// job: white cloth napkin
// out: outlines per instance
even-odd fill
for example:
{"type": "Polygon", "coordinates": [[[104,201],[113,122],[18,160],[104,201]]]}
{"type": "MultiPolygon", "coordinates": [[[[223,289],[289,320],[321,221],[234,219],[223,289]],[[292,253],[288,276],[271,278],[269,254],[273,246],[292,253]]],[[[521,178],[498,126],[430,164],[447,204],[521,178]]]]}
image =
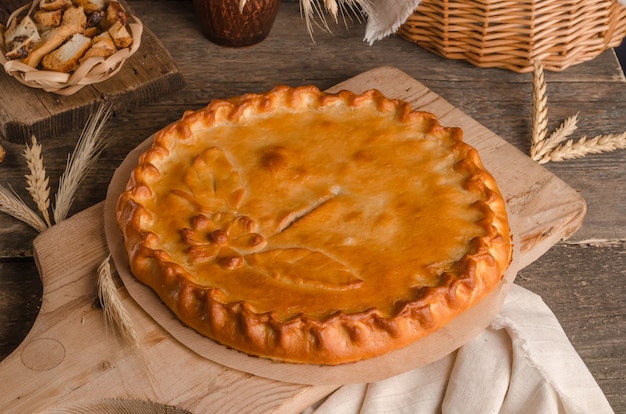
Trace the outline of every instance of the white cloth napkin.
{"type": "MultiPolygon", "coordinates": [[[[359,2],[368,18],[366,28],[365,38],[364,40],[370,44],[387,36],[397,31],[401,24],[405,22],[411,14],[420,4],[422,0],[363,0],[359,2]]],[[[618,0],[622,5],[626,6],[626,0],[618,0]]]]}
{"type": "Polygon", "coordinates": [[[344,385],[322,402],[308,409],[307,413],[321,414],[442,413],[484,414],[491,413],[536,413],[599,414],[614,413],[602,391],[569,341],[554,315],[539,296],[514,284],[511,289],[500,312],[492,324],[482,334],[447,357],[423,367],[376,383],[344,385]]]}

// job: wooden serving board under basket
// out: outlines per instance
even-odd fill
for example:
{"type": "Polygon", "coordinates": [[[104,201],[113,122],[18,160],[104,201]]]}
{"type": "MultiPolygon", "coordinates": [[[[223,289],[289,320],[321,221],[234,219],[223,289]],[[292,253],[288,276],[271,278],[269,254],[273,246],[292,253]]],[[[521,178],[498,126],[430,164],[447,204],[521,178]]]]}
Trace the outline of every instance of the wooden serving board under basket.
{"type": "MultiPolygon", "coordinates": [[[[74,94],[67,96],[63,96],[26,86],[7,74],[0,65],[0,133],[0,137],[14,143],[30,142],[31,135],[35,135],[39,141],[57,136],[61,133],[84,125],[91,114],[104,102],[109,103],[115,112],[122,112],[156,100],[184,87],[185,83],[182,75],[169,52],[151,30],[144,25],[140,46],[136,53],[126,60],[119,72],[106,81],[86,86],[74,94]]],[[[3,6],[8,10],[16,10],[24,4],[23,0],[3,0],[3,6]]],[[[123,1],[127,10],[132,9],[123,1]]]]}
{"type": "MultiPolygon", "coordinates": [[[[22,344],[0,364],[0,411],[4,413],[73,412],[120,412],[203,413],[207,412],[234,413],[297,413],[344,384],[380,379],[357,363],[349,367],[350,375],[339,367],[337,379],[333,381],[332,368],[273,363],[267,375],[244,366],[237,370],[216,361],[214,355],[203,355],[183,344],[165,327],[179,322],[165,312],[159,320],[145,310],[154,305],[149,297],[138,296],[116,276],[119,293],[140,338],[140,347],[129,346],[105,320],[97,294],[97,268],[117,246],[112,246],[105,220],[111,201],[107,200],[76,215],[42,233],[34,242],[34,250],[43,285],[43,299],[40,313],[31,331],[22,344]]],[[[434,112],[445,126],[462,126],[467,141],[478,149],[487,168],[494,174],[507,201],[517,248],[513,273],[506,278],[506,283],[511,283],[517,270],[532,262],[558,241],[567,238],[581,226],[586,209],[585,202],[576,191],[512,146],[406,74],[392,67],[382,67],[363,73],[336,86],[331,90],[348,89],[358,93],[375,87],[384,94],[411,102],[415,108],[434,112]]],[[[436,337],[440,347],[459,346],[452,339],[460,328],[452,323],[443,337],[436,337]]],[[[507,290],[504,283],[486,309],[492,317],[507,290]]],[[[465,341],[490,322],[482,317],[481,323],[463,332],[465,341]]],[[[418,354],[404,354],[404,362],[409,368],[429,359],[414,361],[418,354]]],[[[467,312],[480,311],[483,301],[467,312]]]]}

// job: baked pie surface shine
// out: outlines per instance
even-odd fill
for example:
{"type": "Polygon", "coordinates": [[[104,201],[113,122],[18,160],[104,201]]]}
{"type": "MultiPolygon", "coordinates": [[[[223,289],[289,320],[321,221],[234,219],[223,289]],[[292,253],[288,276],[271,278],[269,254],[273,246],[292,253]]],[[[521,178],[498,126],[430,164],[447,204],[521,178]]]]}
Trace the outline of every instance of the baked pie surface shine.
{"type": "Polygon", "coordinates": [[[432,114],[412,111],[407,103],[388,99],[378,92],[326,94],[313,87],[290,88],[282,85],[267,93],[214,101],[203,109],[185,114],[181,120],[156,133],[153,146],[143,154],[118,202],[117,213],[134,277],[151,287],[182,322],[206,336],[234,349],[279,361],[335,365],[380,355],[408,344],[436,330],[486,295],[499,283],[511,260],[511,241],[504,203],[492,176],[483,168],[476,151],[462,141],[461,129],[442,127],[432,114]]]}

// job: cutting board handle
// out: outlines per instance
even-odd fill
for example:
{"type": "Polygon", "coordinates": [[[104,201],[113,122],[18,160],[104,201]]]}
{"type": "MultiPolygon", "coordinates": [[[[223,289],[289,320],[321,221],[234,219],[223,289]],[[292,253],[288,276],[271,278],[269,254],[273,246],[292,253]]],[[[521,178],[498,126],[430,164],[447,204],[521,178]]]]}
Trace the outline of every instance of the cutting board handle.
{"type": "Polygon", "coordinates": [[[104,201],[41,233],[33,242],[36,261],[43,283],[43,298],[40,312],[29,334],[16,350],[0,363],[0,413],[86,412],[109,413],[122,406],[138,413],[172,413],[209,412],[234,405],[244,412],[280,412],[282,408],[289,405],[304,409],[338,387],[287,384],[256,377],[221,366],[197,355],[176,341],[147,315],[131,298],[116,275],[116,283],[126,309],[135,323],[142,343],[141,349],[130,347],[105,320],[97,292],[97,268],[108,256],[104,227],[104,201]],[[235,398],[231,391],[233,384],[238,388],[235,398]]]}

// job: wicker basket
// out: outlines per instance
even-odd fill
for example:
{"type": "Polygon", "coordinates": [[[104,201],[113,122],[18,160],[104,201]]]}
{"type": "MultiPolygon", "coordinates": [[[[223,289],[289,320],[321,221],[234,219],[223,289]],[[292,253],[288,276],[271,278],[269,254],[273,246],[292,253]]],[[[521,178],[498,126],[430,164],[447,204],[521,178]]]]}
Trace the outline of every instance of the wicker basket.
{"type": "Polygon", "coordinates": [[[533,71],[533,60],[540,59],[545,70],[561,71],[573,65],[593,59],[608,48],[619,46],[626,34],[626,8],[616,0],[523,0],[519,1],[485,0],[474,1],[468,0],[447,1],[443,0],[424,0],[398,31],[398,35],[414,42],[425,49],[449,59],[463,59],[479,67],[498,67],[521,73],[533,71]]]}
{"type": "MultiPolygon", "coordinates": [[[[129,13],[129,21],[128,25],[134,42],[128,47],[119,50],[107,58],[97,57],[92,57],[81,63],[73,73],[66,73],[41,70],[27,65],[17,60],[7,60],[5,56],[6,51],[3,39],[0,34],[0,63],[4,68],[6,73],[25,85],[30,87],[65,96],[74,94],[85,86],[101,82],[110,78],[120,71],[125,61],[137,51],[140,45],[143,31],[143,25],[137,17],[129,13]]],[[[13,19],[16,19],[38,6],[40,0],[36,0],[32,3],[27,4],[13,12],[7,22],[7,28],[13,19]]]]}

